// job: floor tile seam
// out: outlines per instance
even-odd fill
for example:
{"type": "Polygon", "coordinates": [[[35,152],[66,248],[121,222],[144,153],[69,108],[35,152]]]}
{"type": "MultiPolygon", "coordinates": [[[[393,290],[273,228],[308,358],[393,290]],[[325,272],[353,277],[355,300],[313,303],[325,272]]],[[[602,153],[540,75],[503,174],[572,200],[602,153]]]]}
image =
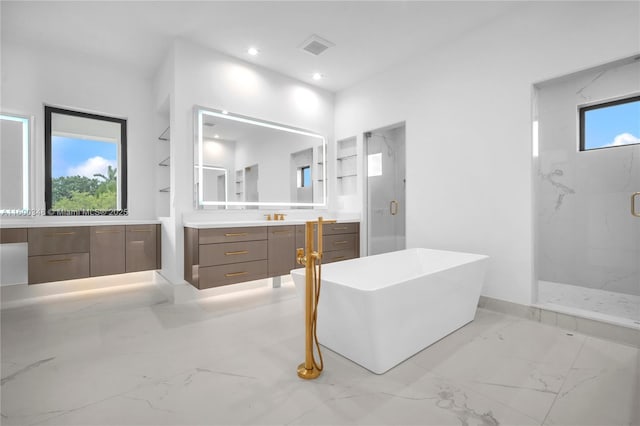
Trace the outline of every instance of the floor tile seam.
{"type": "MultiPolygon", "coordinates": [[[[33,422],[29,423],[28,426],[36,426],[54,419],[76,412],[97,404],[113,399],[130,392],[135,389],[135,387],[129,390],[116,394],[110,395],[95,401],[89,402],[80,406],[68,409],[60,410],[61,412],[46,418],[33,422]]],[[[39,415],[38,413],[34,415],[39,415]]]]}
{"type": "Polygon", "coordinates": [[[574,367],[579,357],[583,350],[587,340],[587,335],[585,337],[580,348],[575,356],[571,366],[564,377],[563,383],[561,385],[558,392],[550,405],[548,410],[542,422],[543,425],[546,424],[547,420],[561,393],[569,377],[569,373],[574,367]]]}
{"type": "MultiPolygon", "coordinates": [[[[465,346],[480,339],[486,335],[484,334],[498,334],[505,329],[513,326],[526,320],[522,318],[505,314],[500,313],[501,315],[510,317],[514,320],[500,326],[495,329],[485,330],[467,342],[465,346]]],[[[490,312],[495,312],[494,310],[490,312]]]]}
{"type": "Polygon", "coordinates": [[[540,420],[533,417],[529,414],[525,413],[518,409],[496,399],[492,396],[480,390],[473,388],[469,388],[466,383],[454,378],[449,377],[439,374],[435,374],[433,375],[443,381],[452,383],[456,386],[461,388],[465,390],[469,390],[480,395],[485,398],[508,409],[526,417],[540,424],[543,424],[540,420]]]}
{"type": "MultiPolygon", "coordinates": [[[[550,389],[542,389],[531,387],[518,386],[500,383],[484,382],[479,381],[475,380],[471,380],[468,382],[475,383],[485,385],[501,387],[512,387],[517,389],[521,389],[527,391],[546,393],[557,395],[561,389],[561,385],[557,391],[550,389]]],[[[448,377],[445,372],[441,371],[438,367],[432,370],[432,374],[440,375],[443,377],[448,377]]],[[[536,364],[536,368],[547,364],[536,362],[532,362],[526,359],[521,359],[529,363],[536,364]]],[[[566,367],[566,371],[564,368],[561,377],[565,377],[569,373],[570,369],[566,367]]],[[[535,377],[533,377],[529,374],[527,377],[535,381],[535,377]]],[[[543,375],[543,377],[548,376],[555,376],[553,375],[543,375]]],[[[454,380],[459,380],[457,379],[451,379],[454,380]]]]}

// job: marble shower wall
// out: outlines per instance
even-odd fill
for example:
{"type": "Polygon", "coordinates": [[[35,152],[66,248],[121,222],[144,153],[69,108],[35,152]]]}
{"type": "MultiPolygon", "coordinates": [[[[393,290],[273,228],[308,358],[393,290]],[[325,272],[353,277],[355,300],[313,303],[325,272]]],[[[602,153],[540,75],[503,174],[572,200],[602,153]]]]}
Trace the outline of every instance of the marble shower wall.
{"type": "Polygon", "coordinates": [[[640,190],[640,145],[623,146],[583,152],[578,150],[578,105],[640,93],[640,63],[635,62],[583,72],[537,85],[537,108],[539,144],[537,187],[538,241],[538,274],[540,280],[556,282],[631,294],[640,295],[640,219],[630,215],[630,194],[640,190]]]}

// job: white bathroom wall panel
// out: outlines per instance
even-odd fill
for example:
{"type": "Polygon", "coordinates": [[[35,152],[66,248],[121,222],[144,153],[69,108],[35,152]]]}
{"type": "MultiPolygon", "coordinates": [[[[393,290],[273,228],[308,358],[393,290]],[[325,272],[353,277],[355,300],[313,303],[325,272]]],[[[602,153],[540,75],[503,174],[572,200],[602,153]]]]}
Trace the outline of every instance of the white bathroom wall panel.
{"type": "Polygon", "coordinates": [[[640,63],[636,62],[604,70],[598,69],[538,85],[539,157],[538,189],[538,246],[539,280],[576,285],[604,290],[640,295],[640,220],[630,215],[630,194],[640,190],[640,145],[622,146],[579,153],[576,120],[578,105],[640,93],[640,63]]]}
{"type": "Polygon", "coordinates": [[[407,246],[457,250],[489,255],[491,259],[483,294],[490,297],[526,304],[532,302],[533,247],[531,113],[532,84],[640,52],[640,4],[636,2],[537,2],[519,4],[518,14],[507,14],[436,50],[426,52],[336,95],[336,140],[359,134],[358,143],[362,144],[362,131],[406,120],[407,154],[407,246]]]}
{"type": "Polygon", "coordinates": [[[155,152],[155,137],[151,137],[153,114],[151,110],[152,100],[151,78],[132,71],[130,67],[109,63],[82,55],[76,55],[64,50],[44,50],[31,46],[14,44],[10,40],[2,39],[2,96],[0,101],[3,110],[35,116],[34,131],[34,168],[33,175],[35,194],[35,209],[44,209],[44,103],[127,118],[128,190],[128,210],[130,219],[155,219],[155,184],[148,176],[155,176],[155,155],[148,155],[155,152]]]}
{"type": "MultiPolygon", "coordinates": [[[[327,136],[329,141],[333,141],[334,115],[334,94],[261,67],[179,40],[173,46],[174,95],[172,101],[172,131],[171,156],[172,196],[171,215],[175,219],[171,232],[174,238],[172,257],[168,259],[163,255],[163,271],[168,279],[175,283],[183,283],[183,234],[182,215],[193,213],[193,106],[197,105],[231,112],[306,129],[327,136]]],[[[234,210],[216,211],[220,219],[242,220],[245,215],[255,217],[255,211],[234,210]]]]}

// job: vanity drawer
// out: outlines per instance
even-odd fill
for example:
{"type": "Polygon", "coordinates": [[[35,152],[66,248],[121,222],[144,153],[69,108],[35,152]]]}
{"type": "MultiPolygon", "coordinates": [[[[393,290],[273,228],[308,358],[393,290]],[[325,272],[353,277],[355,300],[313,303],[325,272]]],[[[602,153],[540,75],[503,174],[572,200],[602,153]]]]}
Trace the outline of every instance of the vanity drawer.
{"type": "Polygon", "coordinates": [[[27,243],[27,228],[5,228],[0,230],[0,244],[13,243],[27,243]]]}
{"type": "Polygon", "coordinates": [[[267,260],[259,260],[257,261],[245,262],[227,265],[212,266],[199,268],[199,273],[198,288],[203,289],[231,284],[259,279],[267,278],[268,268],[268,264],[267,260]]]}
{"type": "Polygon", "coordinates": [[[334,223],[323,225],[323,235],[343,234],[347,234],[356,233],[359,231],[359,223],[334,223]]]}
{"type": "Polygon", "coordinates": [[[354,250],[356,246],[356,234],[337,234],[333,235],[328,235],[324,236],[323,241],[323,251],[326,252],[336,250],[354,250]]]}
{"type": "Polygon", "coordinates": [[[29,284],[49,282],[90,277],[90,264],[89,253],[72,253],[70,254],[51,255],[39,256],[32,256],[28,258],[28,270],[29,284]]]}
{"type": "Polygon", "coordinates": [[[209,266],[220,265],[244,262],[267,259],[268,245],[267,239],[262,241],[249,241],[215,244],[200,245],[199,250],[199,256],[200,266],[209,266]]]}
{"type": "Polygon", "coordinates": [[[55,254],[72,253],[84,253],[89,252],[89,227],[45,227],[41,228],[28,228],[28,256],[55,254]]]}
{"type": "Polygon", "coordinates": [[[322,263],[325,264],[350,259],[352,259],[356,257],[355,249],[345,249],[341,250],[328,251],[324,252],[323,255],[322,263]]]}
{"type": "Polygon", "coordinates": [[[267,227],[245,227],[239,228],[217,228],[199,229],[199,244],[204,244],[221,243],[242,241],[263,240],[267,240],[267,227]]]}

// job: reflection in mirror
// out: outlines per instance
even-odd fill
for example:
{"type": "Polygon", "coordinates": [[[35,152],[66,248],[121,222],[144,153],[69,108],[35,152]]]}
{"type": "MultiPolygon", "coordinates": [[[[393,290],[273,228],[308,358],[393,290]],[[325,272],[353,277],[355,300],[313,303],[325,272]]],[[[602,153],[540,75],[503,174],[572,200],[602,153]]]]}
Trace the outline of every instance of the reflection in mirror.
{"type": "Polygon", "coordinates": [[[29,209],[29,156],[30,134],[30,121],[28,117],[11,114],[0,114],[0,212],[19,214],[29,209]]]}
{"type": "Polygon", "coordinates": [[[195,107],[196,136],[194,153],[196,206],[200,208],[258,208],[262,206],[277,206],[299,208],[311,208],[315,206],[326,206],[325,158],[326,142],[323,136],[301,129],[211,109],[195,107]],[[217,175],[207,172],[208,168],[217,170],[217,175]],[[221,178],[223,170],[226,177],[221,178]],[[221,186],[224,180],[224,192],[221,186]]]}
{"type": "MultiPolygon", "coordinates": [[[[228,188],[227,184],[228,178],[226,169],[221,167],[209,166],[205,165],[202,167],[203,171],[203,181],[208,182],[208,185],[203,190],[205,199],[218,202],[225,202],[228,198],[228,188]]],[[[199,173],[195,172],[195,191],[197,196],[199,189],[199,173]]]]}

